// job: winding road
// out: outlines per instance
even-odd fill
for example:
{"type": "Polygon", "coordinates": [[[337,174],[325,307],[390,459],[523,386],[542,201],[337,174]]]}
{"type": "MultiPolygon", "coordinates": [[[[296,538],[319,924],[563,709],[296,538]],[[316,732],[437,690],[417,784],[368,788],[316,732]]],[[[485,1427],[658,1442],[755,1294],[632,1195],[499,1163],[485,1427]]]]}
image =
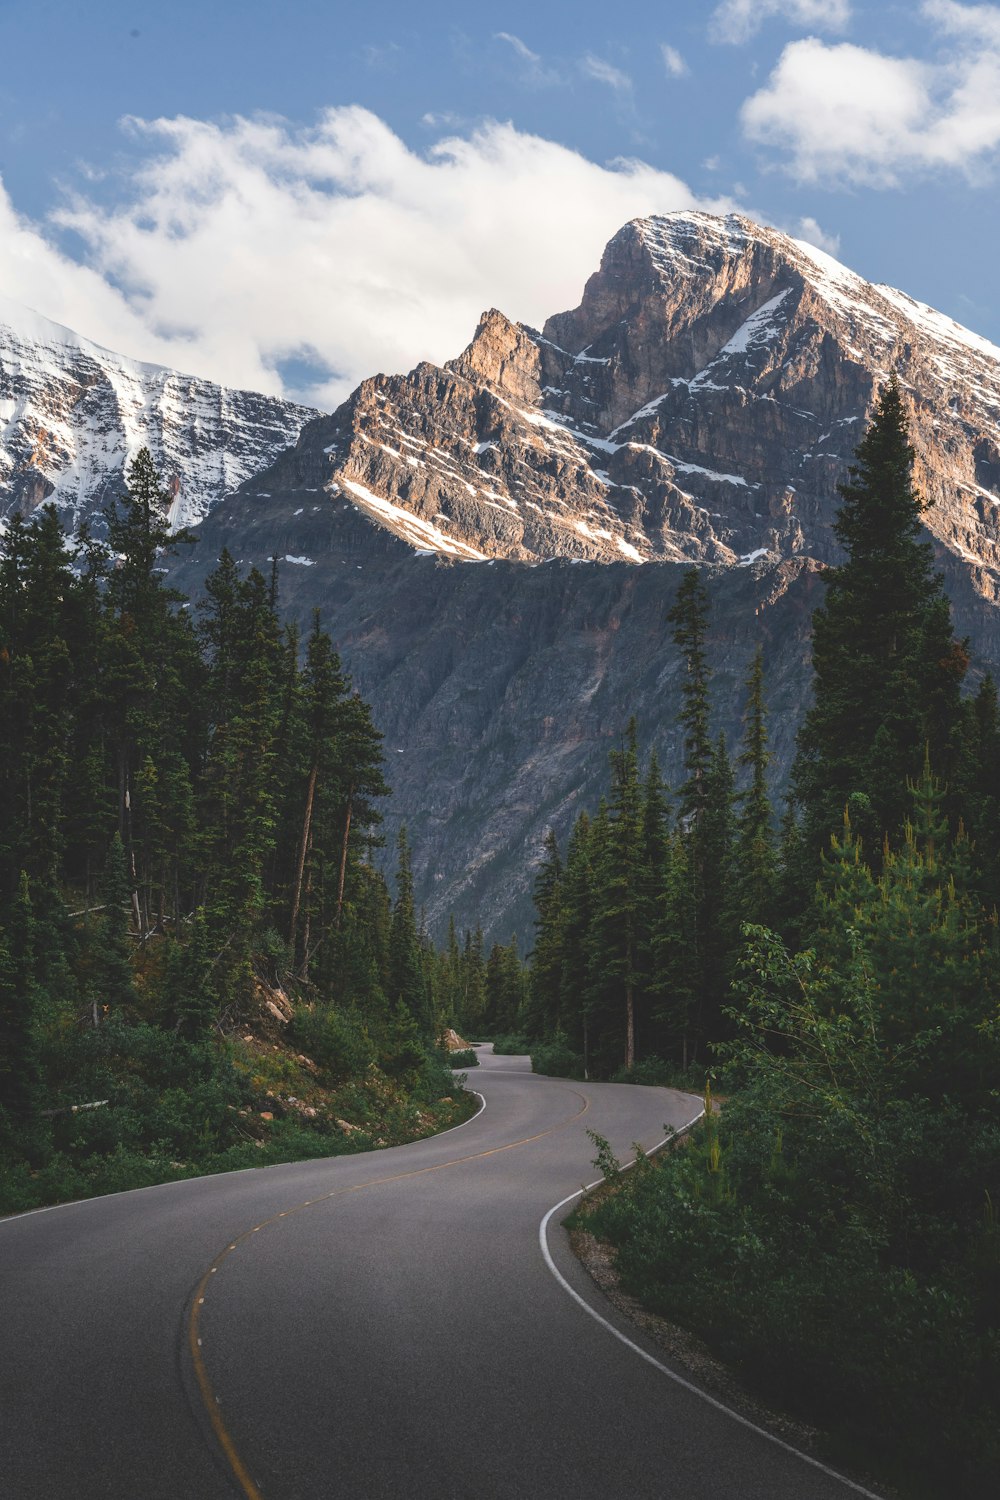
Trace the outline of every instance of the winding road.
{"type": "Polygon", "coordinates": [[[486,1101],[477,1117],[452,1132],[391,1150],[206,1178],[83,1202],[0,1221],[0,1495],[5,1500],[499,1500],[721,1500],[836,1500],[865,1491],[792,1452],[672,1378],[659,1351],[605,1303],[570,1253],[559,1210],[538,1233],[548,1210],[596,1176],[588,1127],[606,1137],[624,1159],[636,1140],[648,1149],[698,1113],[698,1101],[670,1090],[574,1083],[531,1076],[526,1059],[484,1055],[469,1080],[486,1101]]]}

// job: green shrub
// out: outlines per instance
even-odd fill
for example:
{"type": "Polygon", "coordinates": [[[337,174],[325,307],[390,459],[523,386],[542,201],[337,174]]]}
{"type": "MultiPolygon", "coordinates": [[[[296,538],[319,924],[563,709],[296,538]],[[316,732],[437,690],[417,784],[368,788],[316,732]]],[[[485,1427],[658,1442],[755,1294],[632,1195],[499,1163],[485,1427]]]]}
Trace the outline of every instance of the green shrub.
{"type": "Polygon", "coordinates": [[[479,1060],[477,1052],[472,1048],[452,1050],[448,1055],[448,1062],[451,1069],[468,1068],[479,1066],[479,1060]]]}
{"type": "Polygon", "coordinates": [[[452,1071],[451,1054],[447,1049],[435,1046],[422,1048],[422,1059],[419,1071],[413,1081],[411,1091],[413,1099],[425,1103],[430,1103],[449,1095],[454,1091],[456,1084],[452,1071]]]}
{"type": "MultiPolygon", "coordinates": [[[[769,1112],[761,1100],[743,1095],[728,1102],[724,1115],[639,1173],[625,1173],[614,1193],[588,1211],[587,1227],[615,1245],[624,1285],[649,1308],[699,1333],[720,1356],[736,1364],[756,1389],[800,1418],[829,1431],[835,1456],[873,1469],[914,1496],[937,1496],[993,1486],[1000,1471],[1000,1351],[996,1299],[1000,1276],[1000,1248],[988,1201],[975,1221],[954,1182],[951,1260],[942,1261],[919,1244],[919,1224],[933,1219],[932,1203],[893,1201],[890,1216],[904,1212],[918,1252],[926,1265],[893,1263],[879,1184],[868,1176],[868,1163],[845,1150],[853,1122],[820,1136],[769,1112]]],[[[881,1174],[918,1182],[923,1136],[919,1111],[891,1109],[877,1140],[881,1174]]],[[[965,1138],[975,1156],[979,1131],[986,1157],[996,1148],[995,1128],[966,1124],[965,1138]]],[[[939,1127],[929,1114],[925,1119],[933,1142],[939,1127]]],[[[953,1148],[958,1119],[946,1122],[953,1148]]]]}
{"type": "Polygon", "coordinates": [[[584,1062],[582,1054],[575,1053],[564,1035],[558,1034],[549,1041],[535,1045],[531,1054],[532,1072],[554,1077],[573,1078],[580,1079],[584,1078],[584,1062]]]}
{"type": "Polygon", "coordinates": [[[291,1033],[296,1043],[322,1070],[329,1081],[334,1083],[363,1075],[375,1059],[375,1049],[364,1025],[356,1014],[329,1005],[297,1006],[293,1015],[291,1033]]]}
{"type": "Polygon", "coordinates": [[[663,1086],[700,1094],[704,1091],[706,1071],[704,1067],[690,1067],[686,1070],[679,1066],[665,1061],[654,1054],[637,1062],[630,1068],[620,1067],[612,1076],[610,1081],[617,1083],[630,1083],[648,1086],[663,1086]]]}
{"type": "Polygon", "coordinates": [[[494,1055],[502,1056],[513,1055],[529,1055],[533,1044],[531,1040],[523,1035],[513,1034],[495,1036],[492,1042],[494,1055]]]}

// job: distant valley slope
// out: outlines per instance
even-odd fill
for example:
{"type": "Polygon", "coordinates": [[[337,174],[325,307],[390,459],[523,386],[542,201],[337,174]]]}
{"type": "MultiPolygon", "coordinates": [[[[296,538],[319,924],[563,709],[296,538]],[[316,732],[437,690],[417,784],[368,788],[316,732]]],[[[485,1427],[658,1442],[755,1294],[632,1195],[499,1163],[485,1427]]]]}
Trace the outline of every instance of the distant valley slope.
{"type": "MultiPolygon", "coordinates": [[[[467,350],[448,365],[367,380],[329,417],[271,403],[218,444],[214,487],[197,479],[195,459],[171,453],[166,475],[179,494],[199,492],[201,545],[174,568],[177,584],[196,591],[223,544],[245,564],[281,557],[283,605],[303,621],[317,604],[385,732],[389,779],[395,788],[386,833],[407,822],[415,849],[419,896],[438,930],[451,910],[502,938],[529,923],[531,867],[550,822],[563,832],[580,806],[593,806],[605,782],[606,756],[634,711],[646,746],[656,744],[668,775],[677,775],[679,666],[664,617],[684,565],[704,564],[712,596],[719,725],[738,737],[742,676],[758,639],[765,641],[777,775],[786,773],[808,685],[809,614],[822,597],[818,568],[838,556],[831,528],[843,479],[879,383],[896,370],[910,404],[918,484],[933,504],[926,521],[954,604],[957,633],[970,636],[977,668],[1000,661],[1000,350],[896,290],[870,285],[819,251],[741,218],[682,213],[630,222],[612,240],[577,309],[551,318],[540,333],[487,312],[467,350]]],[[[21,460],[8,462],[9,492],[22,508],[44,496],[27,491],[21,460]]],[[[173,377],[159,373],[181,431],[187,409],[173,377]]]]}

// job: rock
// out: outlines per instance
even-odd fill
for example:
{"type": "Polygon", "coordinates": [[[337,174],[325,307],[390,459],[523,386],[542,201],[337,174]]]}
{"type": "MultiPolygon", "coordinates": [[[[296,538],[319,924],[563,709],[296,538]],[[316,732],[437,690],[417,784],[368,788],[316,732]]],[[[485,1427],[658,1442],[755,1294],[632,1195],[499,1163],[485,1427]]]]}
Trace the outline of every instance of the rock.
{"type": "MultiPolygon", "coordinates": [[[[306,424],[297,443],[266,472],[245,483],[231,517],[287,495],[305,515],[304,496],[319,493],[417,549],[450,559],[696,561],[735,565],[764,552],[834,561],[838,550],[831,528],[842,480],[880,382],[895,368],[910,398],[918,478],[932,501],[928,527],[951,558],[977,565],[972,585],[993,604],[1000,594],[1000,351],[900,293],[867,283],[817,250],[737,216],[681,213],[633,221],[612,238],[578,308],[549,319],[541,335],[490,310],[464,353],[441,368],[423,363],[408,375],[367,379],[334,414],[306,424]]],[[[311,569],[303,587],[319,595],[320,576],[311,569]]]]}
{"type": "Polygon", "coordinates": [[[953,605],[957,636],[970,636],[975,672],[1000,665],[1000,351],[901,293],[869,284],[815,249],[744,219],[685,212],[633,221],[614,236],[576,308],[549,319],[541,333],[487,312],[468,348],[450,363],[366,380],[334,414],[307,422],[294,446],[215,509],[202,526],[201,556],[178,561],[172,581],[195,592],[223,544],[266,572],[271,555],[307,555],[315,565],[282,570],[282,607],[305,628],[316,605],[384,735],[393,800],[386,810],[386,848],[405,821],[413,849],[417,900],[440,938],[453,911],[461,924],[481,921],[488,941],[532,932],[531,879],[550,825],[563,839],[580,808],[594,808],[607,785],[607,757],[634,712],[644,748],[656,748],[669,781],[683,774],[676,720],[682,675],[665,616],[684,567],[702,565],[713,605],[709,641],[718,727],[733,746],[741,736],[742,678],[757,643],[764,644],[776,789],[786,778],[809,689],[810,615],[823,596],[818,572],[839,555],[832,528],[844,479],[880,382],[896,369],[910,409],[918,479],[932,505],[925,518],[953,605]]]}
{"type": "Polygon", "coordinates": [[[0,407],[10,407],[0,439],[0,517],[16,511],[26,514],[48,499],[64,511],[68,527],[92,517],[100,531],[102,508],[123,491],[123,468],[143,445],[149,448],[171,502],[171,520],[177,527],[199,521],[226,493],[269,464],[296,437],[304,422],[315,414],[308,408],[253,392],[227,389],[209,381],[119,356],[18,305],[0,297],[0,407]]]}
{"type": "Polygon", "coordinates": [[[455,1030],[451,1028],[446,1028],[439,1039],[440,1045],[447,1047],[449,1051],[468,1050],[471,1044],[461,1039],[455,1030]]]}

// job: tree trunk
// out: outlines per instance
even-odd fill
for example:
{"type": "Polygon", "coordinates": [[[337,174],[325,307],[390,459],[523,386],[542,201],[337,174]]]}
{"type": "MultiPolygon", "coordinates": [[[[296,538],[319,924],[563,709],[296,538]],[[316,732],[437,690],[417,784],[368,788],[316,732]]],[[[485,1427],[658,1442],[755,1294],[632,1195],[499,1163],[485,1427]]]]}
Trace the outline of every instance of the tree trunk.
{"type": "Polygon", "coordinates": [[[630,982],[626,988],[626,1068],[630,1070],[634,1066],[635,1058],[634,996],[634,988],[630,982]]]}
{"type": "Polygon", "coordinates": [[[302,890],[303,876],[311,826],[311,820],[318,773],[318,762],[314,761],[309,778],[301,839],[298,854],[288,941],[290,960],[294,966],[295,945],[302,890]]]}
{"type": "Polygon", "coordinates": [[[339,871],[335,921],[335,925],[339,928],[341,920],[346,874],[349,839],[353,806],[353,786],[348,797],[339,871]]]}
{"type": "MultiPolygon", "coordinates": [[[[313,871],[310,867],[306,881],[306,888],[307,904],[304,924],[303,945],[303,958],[300,976],[303,981],[308,981],[309,973],[310,951],[309,947],[311,926],[311,908],[308,903],[308,898],[311,894],[313,871]]],[[[312,845],[310,839],[310,850],[312,845]]]]}

